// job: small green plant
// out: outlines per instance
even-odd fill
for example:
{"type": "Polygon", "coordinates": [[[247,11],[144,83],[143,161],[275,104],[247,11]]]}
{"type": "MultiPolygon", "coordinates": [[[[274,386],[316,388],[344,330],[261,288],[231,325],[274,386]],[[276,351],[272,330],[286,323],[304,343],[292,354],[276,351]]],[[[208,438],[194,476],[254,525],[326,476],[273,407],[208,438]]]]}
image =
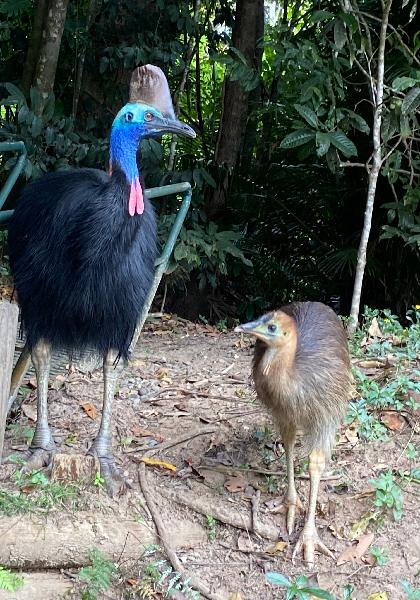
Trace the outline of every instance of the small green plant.
{"type": "Polygon", "coordinates": [[[263,490],[268,493],[275,493],[279,491],[279,484],[278,479],[272,476],[265,476],[265,480],[262,484],[263,490]]]}
{"type": "Polygon", "coordinates": [[[216,538],[216,521],[214,517],[210,515],[206,515],[206,526],[209,540],[214,541],[216,538]]]}
{"type": "Polygon", "coordinates": [[[375,545],[372,545],[369,550],[370,554],[375,558],[375,564],[379,566],[385,566],[389,561],[389,557],[387,551],[375,545]]]}
{"type": "Polygon", "coordinates": [[[418,456],[418,452],[416,448],[412,442],[409,442],[407,445],[406,451],[406,455],[409,460],[416,460],[418,456]]]}
{"type": "Polygon", "coordinates": [[[227,320],[225,319],[221,319],[216,323],[216,327],[220,332],[225,333],[227,330],[228,329],[227,324],[227,320]]]}
{"type": "Polygon", "coordinates": [[[1,566],[0,567],[0,589],[7,591],[14,592],[21,588],[24,584],[24,579],[20,576],[1,566]]]}
{"type": "Polygon", "coordinates": [[[117,573],[117,568],[115,564],[104,556],[99,550],[93,549],[90,553],[91,566],[81,568],[78,574],[78,579],[85,584],[85,588],[82,593],[81,600],[97,600],[98,597],[104,597],[99,595],[106,591],[111,587],[112,579],[117,573]]]}
{"type": "Polygon", "coordinates": [[[375,494],[374,505],[378,507],[383,516],[388,512],[391,511],[395,521],[399,521],[401,519],[403,510],[403,493],[400,487],[396,484],[391,469],[386,472],[381,474],[380,477],[371,481],[375,489],[375,494]]]}
{"type": "Polygon", "coordinates": [[[343,589],[343,600],[350,600],[352,597],[354,589],[352,585],[351,584],[347,584],[343,589]]]}
{"type": "Polygon", "coordinates": [[[181,592],[186,599],[187,600],[200,600],[200,594],[191,588],[189,579],[182,580],[182,575],[178,572],[174,571],[170,564],[163,560],[156,563],[157,568],[163,569],[160,578],[157,584],[164,587],[165,589],[164,595],[168,597],[174,596],[176,592],[181,592]]]}
{"type": "Polygon", "coordinates": [[[93,484],[97,487],[102,489],[105,483],[105,479],[101,476],[100,472],[96,472],[93,484]]]}
{"type": "Polygon", "coordinates": [[[411,586],[408,582],[404,580],[400,580],[400,584],[407,596],[407,600],[420,600],[420,589],[416,589],[411,587],[411,586]]]}
{"type": "Polygon", "coordinates": [[[286,588],[286,593],[285,600],[308,600],[312,597],[320,598],[326,600],[336,600],[335,596],[323,589],[310,586],[308,578],[306,576],[302,575],[297,576],[295,582],[292,582],[283,575],[276,572],[267,572],[265,576],[268,581],[274,585],[286,588]]]}

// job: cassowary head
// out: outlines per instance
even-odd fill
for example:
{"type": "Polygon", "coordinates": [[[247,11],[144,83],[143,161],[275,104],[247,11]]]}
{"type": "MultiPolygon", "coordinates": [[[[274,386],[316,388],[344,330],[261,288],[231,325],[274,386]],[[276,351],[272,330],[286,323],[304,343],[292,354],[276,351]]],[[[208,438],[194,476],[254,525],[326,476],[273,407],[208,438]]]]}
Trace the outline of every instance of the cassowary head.
{"type": "Polygon", "coordinates": [[[136,69],[133,73],[131,78],[129,103],[120,110],[114,120],[111,133],[110,146],[110,174],[115,166],[125,173],[130,186],[129,203],[129,215],[142,214],[144,210],[143,194],[141,186],[136,156],[139,143],[143,137],[157,136],[166,133],[173,133],[192,138],[196,136],[193,129],[176,118],[174,111],[167,81],[163,71],[154,65],[146,65],[136,69]]]}
{"type": "Polygon", "coordinates": [[[240,325],[235,328],[235,332],[247,333],[252,335],[263,341],[267,345],[273,347],[281,347],[287,344],[296,334],[296,330],[294,320],[281,310],[266,314],[254,321],[240,325]]]}

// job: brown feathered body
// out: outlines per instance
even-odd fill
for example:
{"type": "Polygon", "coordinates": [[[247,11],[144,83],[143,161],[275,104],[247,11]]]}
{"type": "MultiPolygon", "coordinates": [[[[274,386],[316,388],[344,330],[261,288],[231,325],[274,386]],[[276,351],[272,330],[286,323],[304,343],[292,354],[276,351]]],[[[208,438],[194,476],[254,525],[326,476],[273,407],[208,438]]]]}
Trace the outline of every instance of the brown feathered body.
{"type": "Polygon", "coordinates": [[[347,403],[351,393],[352,379],[346,334],[340,320],[331,308],[319,302],[296,302],[282,307],[273,314],[282,319],[284,328],[289,330],[290,335],[287,342],[280,346],[270,346],[260,339],[256,342],[253,365],[253,376],[258,396],[272,412],[283,438],[292,435],[295,430],[300,430],[303,434],[303,447],[309,452],[315,448],[323,449],[327,457],[331,454],[336,432],[345,415],[347,403]]]}

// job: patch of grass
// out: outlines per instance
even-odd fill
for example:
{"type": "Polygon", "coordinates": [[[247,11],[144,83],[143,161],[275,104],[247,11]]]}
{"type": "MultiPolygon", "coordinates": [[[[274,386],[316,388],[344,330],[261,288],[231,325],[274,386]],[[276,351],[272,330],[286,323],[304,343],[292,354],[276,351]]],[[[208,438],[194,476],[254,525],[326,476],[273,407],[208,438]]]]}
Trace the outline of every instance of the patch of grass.
{"type": "Polygon", "coordinates": [[[42,471],[32,471],[27,474],[22,474],[21,471],[16,471],[13,476],[13,480],[17,485],[19,489],[11,490],[0,490],[0,515],[9,516],[48,511],[54,507],[67,505],[74,500],[78,495],[78,486],[74,484],[64,484],[57,482],[50,482],[42,471]]]}
{"type": "Polygon", "coordinates": [[[5,567],[0,566],[0,589],[6,591],[15,592],[19,589],[24,585],[24,578],[12,572],[8,569],[3,568],[5,567]]]}
{"type": "Polygon", "coordinates": [[[391,470],[381,474],[378,478],[371,481],[375,489],[375,494],[374,505],[379,508],[379,514],[383,517],[390,512],[391,512],[395,521],[401,520],[403,512],[403,493],[399,485],[395,483],[394,477],[391,470]]]}
{"type": "Polygon", "coordinates": [[[92,549],[90,553],[91,566],[80,568],[78,575],[78,579],[86,585],[81,596],[81,600],[97,600],[97,598],[103,597],[103,593],[110,589],[112,584],[112,580],[116,575],[118,570],[116,565],[112,561],[108,559],[97,549],[92,549]]]}
{"type": "Polygon", "coordinates": [[[103,487],[105,483],[105,479],[101,476],[100,472],[96,472],[95,477],[93,482],[94,486],[98,487],[99,488],[103,488],[103,487]]]}
{"type": "Polygon", "coordinates": [[[286,593],[285,600],[310,600],[312,597],[319,598],[326,600],[336,600],[335,596],[323,589],[310,586],[308,577],[299,574],[294,582],[293,582],[283,575],[276,572],[268,572],[265,574],[267,581],[274,585],[286,588],[286,593]]]}

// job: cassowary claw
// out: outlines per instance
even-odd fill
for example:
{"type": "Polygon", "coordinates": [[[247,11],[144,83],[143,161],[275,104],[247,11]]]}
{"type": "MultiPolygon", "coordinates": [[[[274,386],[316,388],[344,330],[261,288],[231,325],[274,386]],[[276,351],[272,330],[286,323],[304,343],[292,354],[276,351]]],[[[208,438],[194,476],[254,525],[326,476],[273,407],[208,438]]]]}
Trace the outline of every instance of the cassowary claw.
{"type": "Polygon", "coordinates": [[[46,467],[48,471],[51,471],[53,463],[53,459],[57,449],[48,450],[41,448],[35,448],[33,449],[29,449],[25,454],[27,457],[26,463],[23,466],[21,470],[22,473],[28,473],[28,472],[46,467]]]}
{"type": "Polygon", "coordinates": [[[303,556],[305,561],[310,569],[314,568],[315,560],[315,550],[333,559],[335,557],[325,544],[321,541],[315,528],[311,529],[304,528],[299,538],[292,555],[292,562],[294,563],[296,557],[303,549],[303,556]]]}

